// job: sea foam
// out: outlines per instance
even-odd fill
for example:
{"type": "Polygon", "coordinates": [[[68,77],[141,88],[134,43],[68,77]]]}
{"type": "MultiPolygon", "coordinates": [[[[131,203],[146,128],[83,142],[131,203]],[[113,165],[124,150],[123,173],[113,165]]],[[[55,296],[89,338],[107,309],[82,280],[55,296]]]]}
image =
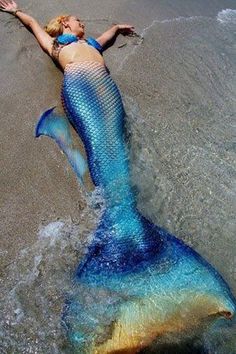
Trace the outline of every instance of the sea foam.
{"type": "Polygon", "coordinates": [[[225,24],[235,24],[236,26],[236,10],[229,9],[225,9],[221,11],[220,11],[217,16],[217,20],[222,23],[225,24]]]}

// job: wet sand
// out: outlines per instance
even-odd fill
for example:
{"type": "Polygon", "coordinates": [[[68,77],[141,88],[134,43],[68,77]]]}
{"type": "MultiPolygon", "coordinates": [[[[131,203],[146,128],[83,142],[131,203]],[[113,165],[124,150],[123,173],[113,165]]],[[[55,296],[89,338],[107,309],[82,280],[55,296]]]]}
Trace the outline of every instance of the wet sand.
{"type": "MultiPolygon", "coordinates": [[[[34,130],[37,118],[45,109],[54,105],[60,105],[60,86],[62,75],[51,61],[49,57],[41,51],[33,36],[15,18],[8,14],[1,13],[1,112],[1,210],[2,214],[1,231],[1,264],[3,268],[14,259],[17,253],[26,246],[35,242],[39,225],[61,218],[71,218],[76,221],[80,206],[81,192],[74,175],[64,156],[60,153],[54,143],[45,138],[37,140],[34,137],[34,130]]],[[[234,1],[212,1],[207,3],[203,1],[174,1],[145,2],[145,6],[141,1],[120,1],[111,5],[106,1],[99,2],[99,7],[95,1],[86,2],[82,0],[79,5],[74,1],[70,1],[70,6],[63,2],[59,4],[52,2],[39,4],[22,1],[20,6],[39,20],[43,24],[57,13],[79,13],[87,24],[87,34],[96,36],[113,23],[122,22],[132,23],[139,34],[156,19],[161,21],[182,16],[216,16],[221,9],[236,7],[234,1]]],[[[148,66],[150,55],[160,60],[162,41],[170,40],[162,37],[162,36],[158,34],[159,48],[153,48],[150,40],[145,47],[146,52],[141,48],[139,55],[135,53],[130,57],[130,47],[133,51],[135,40],[120,36],[114,46],[105,53],[107,64],[121,88],[123,93],[131,95],[134,99],[138,97],[143,115],[146,113],[147,101],[153,101],[156,92],[150,87],[147,94],[144,90],[148,85],[154,69],[148,66]],[[116,75],[117,67],[127,56],[123,66],[116,75]],[[122,44],[126,44],[123,48],[119,48],[122,44]]],[[[158,76],[155,82],[158,91],[158,76]]]]}
{"type": "MultiPolygon", "coordinates": [[[[106,1],[73,2],[31,2],[21,1],[20,7],[36,17],[43,24],[56,15],[62,13],[77,13],[86,22],[87,34],[95,37],[114,23],[131,23],[144,38],[143,42],[139,39],[119,36],[115,44],[104,55],[107,64],[122,93],[127,111],[129,128],[132,134],[131,143],[131,160],[133,171],[133,182],[139,191],[138,204],[143,214],[190,244],[196,249],[221,272],[235,292],[236,288],[235,267],[235,224],[234,220],[235,200],[234,184],[235,174],[232,132],[236,93],[233,83],[235,52],[231,34],[220,30],[216,21],[217,15],[222,9],[236,9],[235,1],[173,1],[128,1],[110,2],[106,1]],[[199,71],[199,64],[204,53],[208,56],[203,62],[204,74],[199,71]],[[186,21],[179,21],[178,17],[186,17],[186,21]]],[[[1,58],[0,89],[1,111],[1,201],[1,272],[4,280],[8,275],[8,266],[16,259],[20,251],[35,244],[39,228],[59,219],[78,222],[86,204],[86,199],[64,155],[59,152],[55,143],[46,138],[34,139],[35,125],[40,114],[49,107],[60,105],[60,88],[62,75],[47,55],[42,52],[32,35],[12,15],[1,13],[1,58]]]]}

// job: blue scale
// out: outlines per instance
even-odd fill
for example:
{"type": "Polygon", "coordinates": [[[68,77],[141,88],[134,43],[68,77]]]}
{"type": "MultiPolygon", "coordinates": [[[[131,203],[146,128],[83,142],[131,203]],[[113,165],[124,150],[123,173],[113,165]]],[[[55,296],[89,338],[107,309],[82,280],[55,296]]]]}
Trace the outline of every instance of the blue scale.
{"type": "MultiPolygon", "coordinates": [[[[58,43],[63,45],[67,45],[74,42],[78,42],[80,40],[76,35],[72,34],[63,34],[61,35],[60,35],[56,38],[58,43]]],[[[96,49],[101,53],[102,53],[103,49],[101,45],[92,37],[88,37],[88,38],[84,40],[90,45],[96,49]]]]}

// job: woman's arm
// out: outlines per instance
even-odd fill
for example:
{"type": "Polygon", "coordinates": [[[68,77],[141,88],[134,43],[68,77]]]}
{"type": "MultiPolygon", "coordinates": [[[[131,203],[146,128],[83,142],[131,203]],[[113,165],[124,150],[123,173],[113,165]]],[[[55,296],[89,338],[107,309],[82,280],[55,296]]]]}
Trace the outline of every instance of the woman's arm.
{"type": "Polygon", "coordinates": [[[20,20],[26,27],[32,31],[42,49],[50,55],[51,55],[51,51],[53,39],[50,35],[48,35],[35,19],[29,15],[28,15],[18,8],[17,4],[14,1],[10,0],[0,0],[0,6],[1,10],[12,14],[20,20]]]}
{"type": "Polygon", "coordinates": [[[134,33],[134,27],[130,25],[126,24],[119,24],[112,26],[112,27],[97,38],[95,39],[102,45],[100,46],[105,46],[110,42],[115,39],[115,38],[119,33],[126,34],[130,34],[134,33]]]}

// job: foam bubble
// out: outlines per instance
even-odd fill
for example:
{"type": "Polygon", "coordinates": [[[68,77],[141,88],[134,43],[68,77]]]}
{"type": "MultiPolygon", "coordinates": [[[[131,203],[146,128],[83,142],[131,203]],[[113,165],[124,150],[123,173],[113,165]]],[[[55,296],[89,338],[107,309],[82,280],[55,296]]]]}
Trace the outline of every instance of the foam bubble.
{"type": "Polygon", "coordinates": [[[235,24],[236,26],[236,10],[229,9],[225,9],[220,12],[219,12],[217,16],[217,20],[221,23],[226,24],[235,24]]]}
{"type": "Polygon", "coordinates": [[[56,235],[58,235],[65,224],[64,222],[60,221],[55,221],[57,222],[52,222],[40,229],[39,233],[39,237],[50,237],[56,235]]]}

